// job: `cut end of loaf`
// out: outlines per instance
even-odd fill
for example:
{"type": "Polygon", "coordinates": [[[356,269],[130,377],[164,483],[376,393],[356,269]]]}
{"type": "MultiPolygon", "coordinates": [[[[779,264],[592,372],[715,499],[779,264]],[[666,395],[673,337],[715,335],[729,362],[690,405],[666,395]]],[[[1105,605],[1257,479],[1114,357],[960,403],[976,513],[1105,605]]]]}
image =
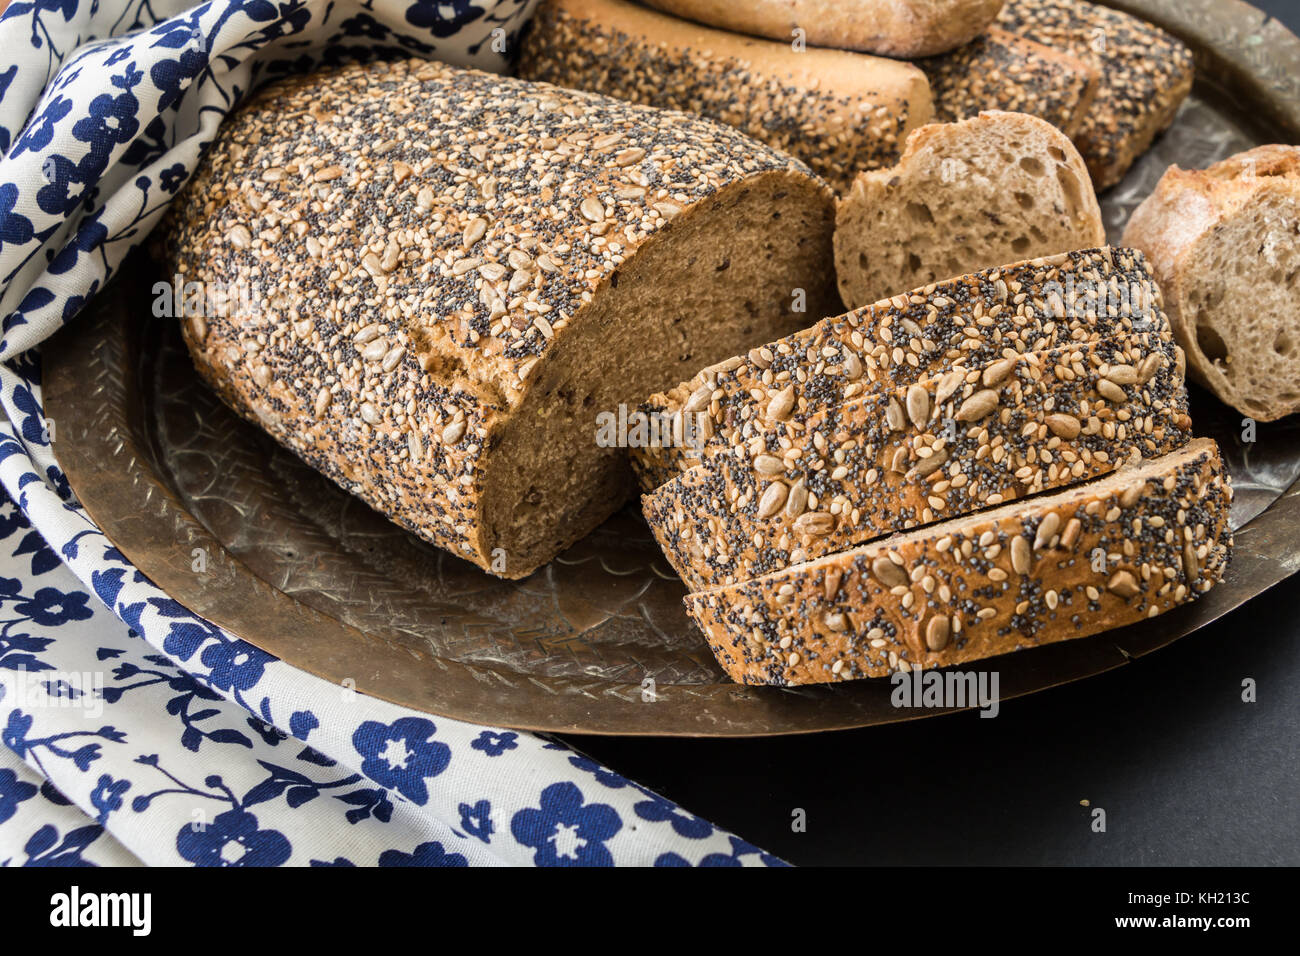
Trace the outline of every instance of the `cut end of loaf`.
{"type": "Polygon", "coordinates": [[[633,411],[647,394],[685,376],[694,369],[805,325],[808,313],[793,310],[796,289],[805,290],[799,301],[813,309],[833,308],[831,282],[820,278],[829,250],[830,193],[812,178],[777,170],[729,186],[664,229],[604,283],[543,368],[497,440],[496,451],[484,479],[484,553],[500,550],[506,557],[505,577],[523,577],[596,528],[626,500],[634,485],[623,440],[638,441],[634,432],[619,433],[620,408],[633,411]]]}
{"type": "Polygon", "coordinates": [[[1124,241],[1145,250],[1161,283],[1178,342],[1185,351],[1189,373],[1225,402],[1258,421],[1272,421],[1300,410],[1300,326],[1293,307],[1300,288],[1300,147],[1272,143],[1232,156],[1201,171],[1169,167],[1150,196],[1135,210],[1125,230],[1124,241]]]}

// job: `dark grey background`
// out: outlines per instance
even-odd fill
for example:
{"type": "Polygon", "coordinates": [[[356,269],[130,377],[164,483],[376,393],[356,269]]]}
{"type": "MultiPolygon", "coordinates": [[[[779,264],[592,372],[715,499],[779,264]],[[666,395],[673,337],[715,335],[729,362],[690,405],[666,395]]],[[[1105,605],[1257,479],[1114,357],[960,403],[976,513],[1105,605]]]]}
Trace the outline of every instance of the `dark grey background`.
{"type": "MultiPolygon", "coordinates": [[[[1292,578],[1210,627],[1106,675],[1004,704],[996,720],[969,713],[842,733],[760,740],[661,740],[570,737],[570,743],[697,813],[796,864],[962,864],[1300,865],[1300,578],[1292,578]],[[1085,801],[1106,811],[1107,832],[1094,834],[1085,801]],[[1241,702],[1244,678],[1257,681],[1258,703],[1241,702]],[[807,832],[791,832],[794,809],[806,811],[807,832]]],[[[1255,5],[1300,30],[1300,0],[1263,0],[1255,5]]]]}

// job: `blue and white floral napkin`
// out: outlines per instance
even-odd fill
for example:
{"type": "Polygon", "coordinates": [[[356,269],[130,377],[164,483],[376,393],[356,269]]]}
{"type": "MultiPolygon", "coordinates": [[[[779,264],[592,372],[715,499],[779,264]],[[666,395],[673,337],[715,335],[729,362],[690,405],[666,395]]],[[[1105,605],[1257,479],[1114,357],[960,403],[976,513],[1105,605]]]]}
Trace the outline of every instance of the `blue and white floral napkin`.
{"type": "Polygon", "coordinates": [[[499,70],[535,0],[218,0],[190,7],[182,0],[12,0],[0,23],[0,493],[0,865],[194,864],[199,865],[773,865],[777,860],[558,743],[534,735],[434,718],[356,694],[294,669],[186,611],[131,566],[80,508],[58,466],[41,403],[39,343],[75,316],[158,221],[226,114],[262,83],[321,62],[381,53],[425,56],[499,70]]]}

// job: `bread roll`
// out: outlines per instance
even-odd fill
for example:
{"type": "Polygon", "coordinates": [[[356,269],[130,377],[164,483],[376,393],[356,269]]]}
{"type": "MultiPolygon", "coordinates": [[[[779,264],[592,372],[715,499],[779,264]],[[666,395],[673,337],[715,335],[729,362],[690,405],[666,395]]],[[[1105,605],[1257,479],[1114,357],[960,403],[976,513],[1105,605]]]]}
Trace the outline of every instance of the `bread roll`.
{"type": "Polygon", "coordinates": [[[757,139],[800,158],[837,188],[845,188],[858,171],[895,163],[908,131],[931,120],[933,109],[928,82],[920,70],[907,63],[836,50],[810,48],[798,53],[789,43],[749,38],[683,21],[621,0],[543,0],[524,37],[519,65],[520,77],[601,93],[649,105],[694,112],[732,125],[757,139]]]}
{"type": "Polygon", "coordinates": [[[650,6],[720,28],[789,41],[794,30],[801,29],[808,43],[816,46],[864,51],[893,57],[920,57],[945,52],[972,40],[986,28],[1001,8],[1003,0],[745,0],[645,0],[650,6]]]}

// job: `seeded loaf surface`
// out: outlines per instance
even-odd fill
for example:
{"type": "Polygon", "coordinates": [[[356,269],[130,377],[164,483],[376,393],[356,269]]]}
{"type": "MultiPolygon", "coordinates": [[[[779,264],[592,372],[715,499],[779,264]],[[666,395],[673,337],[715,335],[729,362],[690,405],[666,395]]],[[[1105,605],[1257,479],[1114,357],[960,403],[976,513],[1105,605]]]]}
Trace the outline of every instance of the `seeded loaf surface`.
{"type": "Polygon", "coordinates": [[[1106,242],[1101,213],[1086,166],[1068,137],[1046,121],[1023,113],[988,111],[957,123],[927,125],[910,133],[900,162],[892,168],[861,173],[837,205],[835,264],[841,297],[849,308],[864,306],[896,292],[1006,263],[1099,246],[1106,242]]]}
{"type": "Polygon", "coordinates": [[[760,35],[789,43],[796,28],[802,30],[807,43],[817,46],[865,51],[895,57],[926,56],[950,50],[975,38],[993,21],[1004,0],[746,0],[642,0],[653,7],[726,30],[760,35]]]}
{"type": "Polygon", "coordinates": [[[645,515],[666,556],[691,589],[700,590],[740,581],[864,543],[881,536],[1105,475],[1131,458],[1157,458],[1191,439],[1185,388],[1171,361],[1125,336],[1090,344],[1021,355],[893,390],[880,391],[809,415],[798,429],[773,426],[730,454],[716,456],[665,484],[643,499],[645,515]]]}
{"type": "Polygon", "coordinates": [[[743,684],[797,685],[882,676],[899,671],[951,666],[1097,633],[1161,614],[1206,592],[1223,577],[1230,557],[1230,481],[1213,440],[1197,439],[1179,451],[1112,474],[1096,482],[913,531],[735,585],[688,595],[684,602],[728,676],[743,684]]]}
{"type": "Polygon", "coordinates": [[[814,308],[835,298],[825,278],[832,204],[830,190],[801,164],[718,123],[582,93],[416,60],[330,70],[274,87],[222,125],[164,239],[170,274],[220,287],[246,285],[260,309],[195,317],[184,328],[197,368],[230,405],[336,482],[425,539],[506,578],[523,577],[596,526],[624,502],[633,484],[623,451],[596,446],[596,416],[737,349],[801,324],[787,309],[791,288],[806,288],[814,308]]]}
{"type": "Polygon", "coordinates": [[[1300,241],[1300,146],[1267,145],[1233,156],[1202,171],[1170,167],[1145,202],[1134,213],[1125,231],[1125,241],[1145,250],[1166,296],[1169,316],[1193,377],[1237,410],[1260,421],[1272,421],[1300,410],[1300,241]]]}
{"type": "Polygon", "coordinates": [[[695,112],[734,126],[759,140],[798,157],[837,188],[846,187],[857,172],[895,162],[908,132],[933,118],[933,106],[926,76],[912,64],[838,50],[809,48],[797,53],[788,42],[754,39],[704,27],[620,0],[542,0],[522,42],[519,76],[597,92],[653,106],[695,112]]]}
{"type": "Polygon", "coordinates": [[[1036,115],[1072,137],[1079,129],[1096,93],[1098,74],[1093,65],[1073,55],[993,27],[971,42],[943,55],[915,60],[930,81],[936,122],[955,122],[977,116],[981,111],[992,109],[1036,115]]]}
{"type": "Polygon", "coordinates": [[[706,457],[728,450],[743,437],[743,423],[752,418],[798,419],[809,411],[874,389],[906,386],[959,366],[974,368],[1007,356],[1136,331],[1173,338],[1160,307],[1160,294],[1140,251],[1103,246],[1000,267],[923,287],[817,323],[809,328],[707,368],[669,391],[652,396],[642,407],[673,423],[673,441],[632,450],[643,490],[649,491],[706,457]],[[687,423],[699,423],[693,435],[685,435],[687,423]]]}
{"type": "Polygon", "coordinates": [[[1130,14],[1081,0],[1007,0],[996,22],[998,27],[1081,58],[1096,68],[1098,79],[1096,94],[1074,138],[1088,166],[1098,192],[1120,181],[1133,162],[1170,123],[1192,87],[1194,68],[1191,50],[1170,34],[1130,14]]]}

